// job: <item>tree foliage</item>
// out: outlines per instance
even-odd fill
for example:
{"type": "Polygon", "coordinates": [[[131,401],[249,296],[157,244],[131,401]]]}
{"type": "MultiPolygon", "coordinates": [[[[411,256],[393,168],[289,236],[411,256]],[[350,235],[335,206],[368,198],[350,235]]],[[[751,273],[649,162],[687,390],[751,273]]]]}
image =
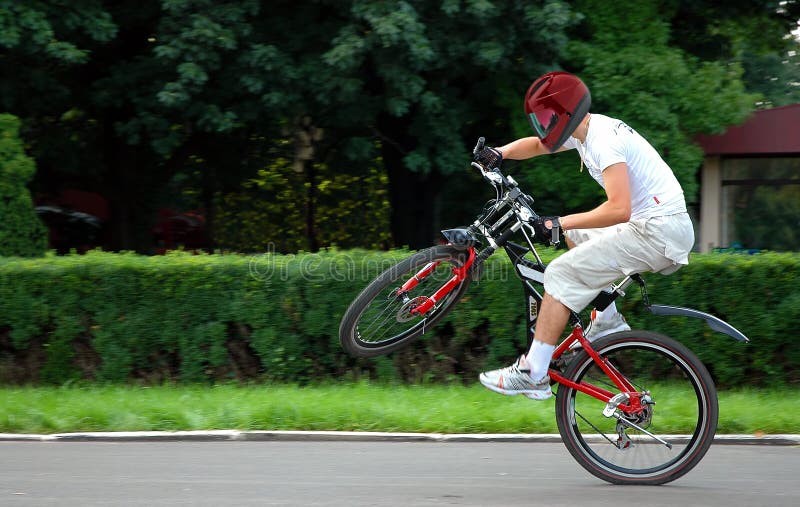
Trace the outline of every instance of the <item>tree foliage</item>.
{"type": "MultiPolygon", "coordinates": [[[[746,92],[741,80],[742,72],[740,65],[702,60],[671,44],[673,33],[669,12],[662,12],[654,2],[627,2],[612,4],[598,0],[581,0],[574,7],[582,12],[590,12],[579,28],[579,35],[571,39],[564,60],[568,68],[578,73],[591,89],[593,103],[592,111],[621,119],[640,132],[662,155],[682,184],[688,201],[693,203],[698,189],[697,173],[702,161],[702,151],[691,139],[699,133],[720,133],[729,125],[743,121],[752,110],[757,97],[746,92]]],[[[554,161],[535,161],[537,169],[528,179],[532,185],[543,190],[541,197],[554,213],[587,208],[587,204],[601,200],[602,192],[588,176],[578,177],[579,162],[576,153],[567,153],[556,156],[554,161]]],[[[519,134],[530,130],[518,120],[519,134]]]]}
{"type": "Polygon", "coordinates": [[[669,8],[674,33],[671,43],[705,60],[737,63],[745,70],[742,79],[748,91],[762,94],[757,106],[763,108],[786,105],[800,102],[800,44],[797,33],[800,22],[800,2],[792,0],[778,2],[770,0],[735,0],[726,2],[723,8],[718,3],[709,1],[677,2],[669,8]],[[788,35],[794,30],[795,37],[788,35]]]}
{"type": "Polygon", "coordinates": [[[35,161],[25,154],[22,142],[18,136],[20,121],[10,114],[0,114],[0,218],[0,256],[41,256],[47,247],[47,231],[36,215],[34,210],[30,193],[27,187],[36,170],[35,161]]]}
{"type": "MultiPolygon", "coordinates": [[[[143,0],[135,4],[95,0],[19,2],[0,0],[0,107],[24,119],[24,136],[40,169],[33,186],[42,193],[70,185],[107,196],[112,206],[111,248],[148,251],[154,208],[180,204],[205,209],[215,237],[224,237],[223,223],[214,224],[219,203],[235,194],[248,195],[271,170],[277,177],[284,168],[278,158],[289,160],[298,180],[317,185],[334,179],[319,176],[324,170],[353,181],[372,178],[374,170],[384,170],[393,243],[423,246],[434,240],[436,228],[466,220],[483,191],[477,178],[467,173],[468,151],[480,134],[496,144],[529,132],[521,112],[521,98],[532,78],[559,67],[579,73],[592,88],[596,111],[619,116],[652,140],[674,168],[691,196],[699,151],[690,141],[697,132],[717,132],[745,117],[754,99],[747,91],[761,92],[769,104],[794,100],[797,87],[771,85],[798,79],[785,35],[800,16],[798,2],[738,1],[725,3],[663,0],[609,4],[601,1],[521,0],[320,0],[300,2],[285,0],[143,0]],[[269,161],[265,158],[278,140],[288,140],[292,147],[269,161]],[[324,133],[307,142],[307,128],[324,133]]],[[[582,208],[600,195],[588,178],[562,178],[555,166],[579,167],[573,153],[517,166],[552,212],[582,208]]],[[[335,228],[323,216],[352,216],[333,199],[319,201],[303,187],[292,200],[271,199],[314,211],[302,224],[308,246],[328,244],[321,226],[335,228]]],[[[368,194],[372,186],[364,186],[356,206],[386,201],[386,196],[368,194]]]]}
{"type": "Polygon", "coordinates": [[[388,202],[387,179],[379,160],[370,163],[367,169],[355,174],[334,170],[326,163],[316,163],[310,166],[293,164],[289,157],[277,155],[281,146],[274,148],[271,161],[254,176],[243,183],[239,190],[219,195],[215,204],[217,223],[215,241],[220,248],[242,252],[281,252],[314,251],[325,247],[386,249],[391,243],[388,215],[388,202]]]}
{"type": "Polygon", "coordinates": [[[446,194],[465,196],[461,173],[468,171],[468,150],[480,134],[498,138],[508,134],[507,96],[521,94],[529,79],[553,66],[567,41],[565,30],[578,19],[567,3],[553,0],[532,3],[511,0],[485,1],[375,1],[355,0],[349,3],[349,15],[322,56],[323,71],[334,78],[318,85],[329,102],[322,104],[321,112],[333,111],[333,115],[316,119],[322,123],[335,118],[335,127],[349,126],[352,138],[377,138],[390,183],[393,234],[396,244],[417,247],[435,242],[437,227],[442,224],[442,209],[455,199],[441,197],[446,194]]]}

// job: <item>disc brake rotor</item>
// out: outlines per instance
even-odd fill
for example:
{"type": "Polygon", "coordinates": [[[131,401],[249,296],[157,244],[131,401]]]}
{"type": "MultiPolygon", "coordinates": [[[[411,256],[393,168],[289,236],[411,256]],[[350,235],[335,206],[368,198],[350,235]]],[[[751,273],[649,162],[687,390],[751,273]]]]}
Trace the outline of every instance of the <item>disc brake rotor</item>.
{"type": "Polygon", "coordinates": [[[419,296],[406,302],[399,310],[396,315],[397,322],[406,322],[411,320],[420,316],[419,314],[413,314],[412,310],[418,307],[427,300],[427,296],[419,296]]]}

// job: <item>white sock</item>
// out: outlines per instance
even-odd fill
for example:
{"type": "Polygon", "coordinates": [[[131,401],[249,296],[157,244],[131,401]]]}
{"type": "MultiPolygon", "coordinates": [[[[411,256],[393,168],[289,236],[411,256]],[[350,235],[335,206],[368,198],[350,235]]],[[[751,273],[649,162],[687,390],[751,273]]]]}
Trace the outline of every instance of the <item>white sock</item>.
{"type": "Polygon", "coordinates": [[[593,320],[598,321],[609,321],[615,318],[616,314],[618,313],[615,302],[612,302],[605,310],[601,311],[595,309],[595,312],[593,320]]]}
{"type": "Polygon", "coordinates": [[[529,352],[526,356],[526,360],[530,369],[531,378],[535,381],[543,379],[547,374],[552,356],[555,349],[555,345],[548,344],[534,339],[529,352]]]}

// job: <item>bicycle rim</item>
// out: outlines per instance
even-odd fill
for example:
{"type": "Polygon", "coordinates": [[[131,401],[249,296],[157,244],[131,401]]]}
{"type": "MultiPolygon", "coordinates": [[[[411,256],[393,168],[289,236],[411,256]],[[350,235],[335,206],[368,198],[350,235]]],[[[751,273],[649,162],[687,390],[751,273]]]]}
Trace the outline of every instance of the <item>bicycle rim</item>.
{"type": "Polygon", "coordinates": [[[422,302],[424,298],[432,295],[453,276],[453,268],[463,265],[464,253],[440,247],[418,253],[383,273],[365,292],[360,299],[360,309],[353,328],[353,340],[358,347],[382,351],[395,350],[392,346],[410,340],[423,333],[444,315],[453,303],[460,298],[469,282],[465,279],[424,315],[416,315],[411,311],[422,302]],[[401,286],[430,262],[438,262],[436,268],[412,289],[403,293],[397,293],[401,286]]]}
{"type": "MultiPolygon", "coordinates": [[[[653,404],[649,404],[639,414],[623,416],[623,420],[602,415],[606,404],[574,389],[559,387],[559,429],[569,450],[584,467],[596,476],[614,483],[663,484],[682,476],[697,464],[710,446],[717,424],[717,402],[715,389],[705,368],[690,351],[673,340],[646,332],[625,332],[598,341],[594,348],[621,372],[640,393],[648,392],[653,404]],[[640,430],[626,422],[634,423],[640,430]]],[[[581,353],[567,371],[567,376],[578,383],[586,382],[618,393],[616,387],[586,353],[581,353]]]]}

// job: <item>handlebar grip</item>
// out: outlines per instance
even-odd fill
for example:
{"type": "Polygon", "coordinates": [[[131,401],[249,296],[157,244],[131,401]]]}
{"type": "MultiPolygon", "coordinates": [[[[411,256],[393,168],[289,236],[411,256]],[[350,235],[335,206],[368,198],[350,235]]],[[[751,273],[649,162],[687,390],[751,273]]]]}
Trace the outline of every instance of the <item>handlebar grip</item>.
{"type": "Polygon", "coordinates": [[[476,146],[473,150],[473,155],[477,155],[478,152],[484,147],[485,143],[485,139],[484,137],[480,137],[477,142],[476,146]]]}

